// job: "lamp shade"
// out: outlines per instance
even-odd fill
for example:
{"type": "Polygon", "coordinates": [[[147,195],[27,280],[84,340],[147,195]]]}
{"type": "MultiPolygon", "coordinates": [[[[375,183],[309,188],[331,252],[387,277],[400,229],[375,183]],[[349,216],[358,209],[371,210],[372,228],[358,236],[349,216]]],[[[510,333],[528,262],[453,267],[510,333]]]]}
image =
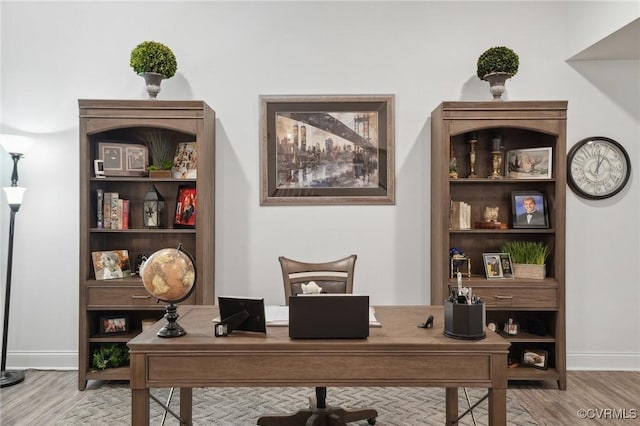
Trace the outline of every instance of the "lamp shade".
{"type": "Polygon", "coordinates": [[[4,187],[3,189],[6,195],[9,206],[20,206],[22,203],[24,193],[27,189],[24,187],[10,186],[12,187],[4,187]]]}
{"type": "Polygon", "coordinates": [[[17,154],[25,154],[29,149],[33,143],[31,139],[27,137],[18,135],[0,134],[0,143],[3,147],[8,153],[17,154]]]}

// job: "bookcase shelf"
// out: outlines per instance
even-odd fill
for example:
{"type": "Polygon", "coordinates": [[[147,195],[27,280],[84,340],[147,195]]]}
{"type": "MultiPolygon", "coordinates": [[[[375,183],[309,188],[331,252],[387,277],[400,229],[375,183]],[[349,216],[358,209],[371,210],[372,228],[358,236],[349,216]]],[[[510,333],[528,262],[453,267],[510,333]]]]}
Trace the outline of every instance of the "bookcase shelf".
{"type": "Polygon", "coordinates": [[[112,344],[125,344],[142,330],[142,320],[159,320],[164,316],[165,303],[159,302],[148,293],[137,276],[105,280],[96,280],[91,252],[118,250],[127,250],[133,273],[135,259],[140,255],[148,255],[162,248],[182,246],[194,259],[198,278],[194,292],[182,304],[213,304],[215,296],[214,274],[215,204],[215,112],[203,101],[113,100],[79,100],[80,124],[80,233],[79,304],[79,359],[78,388],[84,391],[88,380],[129,380],[129,370],[127,366],[97,370],[91,366],[92,351],[101,345],[112,344]],[[197,155],[197,177],[184,179],[137,176],[117,176],[95,177],[93,161],[99,158],[99,144],[103,142],[145,145],[140,138],[141,132],[152,128],[170,139],[176,150],[181,142],[194,142],[197,155]],[[98,189],[104,193],[118,193],[119,198],[129,200],[128,229],[98,228],[98,189]],[[197,219],[194,228],[174,228],[174,213],[178,204],[178,191],[184,185],[197,188],[197,219]],[[147,228],[143,226],[143,198],[153,185],[162,196],[165,203],[161,228],[147,228]],[[127,316],[129,323],[128,333],[100,334],[101,318],[127,316]]]}
{"type": "MultiPolygon", "coordinates": [[[[539,349],[548,352],[548,366],[546,370],[523,367],[508,369],[509,380],[556,380],[560,389],[566,389],[565,276],[566,111],[567,101],[504,101],[500,102],[442,102],[431,115],[431,304],[442,304],[456,280],[451,278],[449,250],[454,247],[462,250],[471,268],[471,278],[463,273],[463,285],[473,287],[473,293],[485,300],[487,321],[495,322],[500,330],[509,317],[520,323],[521,331],[515,336],[500,332],[511,344],[509,359],[518,363],[523,351],[539,349]],[[515,240],[545,243],[552,249],[546,266],[547,276],[543,279],[486,279],[483,253],[497,253],[504,243],[515,240]],[[518,178],[506,177],[504,159],[499,168],[501,177],[496,179],[488,178],[493,170],[494,137],[501,135],[500,152],[541,148],[551,148],[550,165],[551,177],[532,177],[518,178]],[[548,228],[514,228],[511,196],[514,192],[533,191],[545,193],[548,201],[547,211],[549,224],[548,228]],[[499,207],[499,222],[507,224],[507,229],[451,229],[450,217],[453,202],[463,202],[470,205],[471,226],[483,219],[485,207],[499,207]],[[455,159],[458,178],[451,178],[449,173],[452,152],[455,159]],[[542,336],[529,332],[527,324],[547,329],[542,336]],[[478,177],[470,178],[472,145],[475,157],[474,170],[478,177]]],[[[460,272],[468,272],[466,263],[460,272]]]]}

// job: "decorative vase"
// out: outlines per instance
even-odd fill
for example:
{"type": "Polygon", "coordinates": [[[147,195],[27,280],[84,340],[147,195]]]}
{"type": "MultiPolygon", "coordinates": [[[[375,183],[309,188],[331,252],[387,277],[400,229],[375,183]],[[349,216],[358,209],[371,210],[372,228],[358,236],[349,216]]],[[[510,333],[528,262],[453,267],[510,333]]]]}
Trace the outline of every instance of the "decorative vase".
{"type": "Polygon", "coordinates": [[[144,78],[146,85],[146,89],[148,93],[150,99],[156,99],[158,94],[160,90],[161,81],[166,77],[162,74],[149,72],[150,73],[139,73],[138,75],[144,78]]]}
{"type": "Polygon", "coordinates": [[[540,279],[544,279],[546,275],[546,265],[528,264],[523,264],[513,263],[513,273],[515,278],[540,279]]]}
{"type": "Polygon", "coordinates": [[[487,74],[482,79],[490,83],[490,91],[493,96],[495,102],[497,100],[502,100],[501,97],[505,90],[505,81],[513,76],[509,73],[499,72],[495,72],[487,74]]]}

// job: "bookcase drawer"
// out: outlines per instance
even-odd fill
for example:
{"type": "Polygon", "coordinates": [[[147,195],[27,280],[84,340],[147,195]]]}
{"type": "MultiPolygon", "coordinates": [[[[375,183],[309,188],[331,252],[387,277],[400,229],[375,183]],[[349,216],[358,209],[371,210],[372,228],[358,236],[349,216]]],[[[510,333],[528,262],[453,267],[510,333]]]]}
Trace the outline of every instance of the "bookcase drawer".
{"type": "Polygon", "coordinates": [[[98,286],[92,286],[88,287],[87,296],[87,304],[90,307],[105,306],[133,306],[156,305],[158,300],[151,296],[142,285],[120,286],[100,285],[98,286]]]}
{"type": "Polygon", "coordinates": [[[537,288],[491,287],[473,287],[473,294],[484,299],[486,308],[557,308],[557,287],[541,288],[537,288]]]}

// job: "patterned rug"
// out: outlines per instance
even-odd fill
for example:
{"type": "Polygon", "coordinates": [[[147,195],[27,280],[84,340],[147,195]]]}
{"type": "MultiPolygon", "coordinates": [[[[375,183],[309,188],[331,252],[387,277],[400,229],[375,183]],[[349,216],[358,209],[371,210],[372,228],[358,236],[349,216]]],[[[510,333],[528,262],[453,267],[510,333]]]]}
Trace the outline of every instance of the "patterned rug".
{"type": "MultiPolygon", "coordinates": [[[[287,413],[306,408],[308,398],[314,394],[313,388],[193,388],[193,425],[238,426],[255,425],[258,417],[264,414],[287,413]]],[[[378,411],[377,426],[410,426],[441,425],[445,424],[445,391],[439,388],[398,388],[376,387],[370,388],[328,388],[327,404],[350,408],[371,407],[378,411]]],[[[107,383],[94,390],[85,390],[83,398],[55,425],[130,425],[130,391],[126,384],[119,383],[111,384],[107,383]]],[[[507,394],[507,424],[527,426],[537,424],[515,399],[507,394]]],[[[489,403],[485,400],[473,410],[477,425],[488,425],[487,408],[489,403]]],[[[151,425],[161,425],[164,410],[152,400],[151,405],[151,425]]],[[[468,389],[472,404],[487,392],[482,389],[468,389]]],[[[165,403],[169,393],[169,389],[153,389],[152,394],[165,403]]],[[[175,389],[170,406],[174,412],[179,413],[179,390],[175,389]]],[[[461,388],[459,406],[461,412],[468,408],[468,403],[461,388]]],[[[165,425],[180,425],[169,413],[166,418],[165,425]]],[[[460,425],[473,425],[473,419],[469,415],[461,420],[460,425]]],[[[366,420],[349,425],[367,425],[366,420]]]]}

